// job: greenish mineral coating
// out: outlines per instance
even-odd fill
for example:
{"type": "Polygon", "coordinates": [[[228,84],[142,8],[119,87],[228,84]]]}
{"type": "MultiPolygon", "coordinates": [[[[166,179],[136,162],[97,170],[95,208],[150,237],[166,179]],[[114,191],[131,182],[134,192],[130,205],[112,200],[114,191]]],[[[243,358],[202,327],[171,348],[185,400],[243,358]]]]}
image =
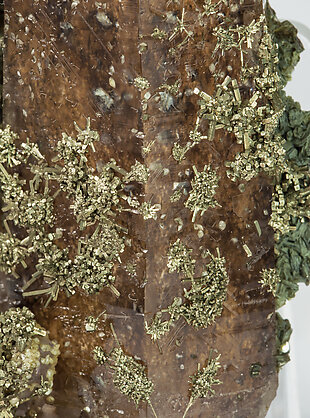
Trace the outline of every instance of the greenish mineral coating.
{"type": "Polygon", "coordinates": [[[275,247],[277,256],[276,265],[281,281],[277,291],[276,302],[277,307],[283,306],[287,300],[294,297],[299,288],[299,283],[309,284],[310,272],[310,227],[309,222],[297,222],[295,229],[287,233],[280,238],[275,247]]]}
{"type": "Polygon", "coordinates": [[[295,67],[300,59],[300,55],[304,48],[301,42],[297,36],[297,30],[292,23],[286,20],[281,23],[277,18],[275,12],[270,6],[269,2],[267,0],[266,9],[266,16],[269,29],[272,34],[274,42],[278,45],[278,52],[279,58],[278,67],[278,71],[285,85],[291,78],[291,75],[295,67]]]}
{"type": "MultiPolygon", "coordinates": [[[[287,300],[294,297],[299,288],[299,283],[309,284],[310,272],[310,253],[309,190],[310,181],[309,176],[310,150],[310,112],[302,110],[299,104],[290,97],[286,95],[284,91],[279,92],[284,108],[279,120],[275,133],[284,139],[283,145],[290,170],[283,170],[282,175],[278,176],[273,197],[270,225],[276,230],[276,242],[275,246],[277,275],[280,279],[275,292],[277,308],[283,306],[287,300]]],[[[300,59],[300,54],[303,50],[303,46],[297,36],[297,29],[288,21],[280,22],[277,18],[274,11],[267,1],[266,10],[267,24],[273,40],[278,46],[278,56],[277,69],[283,87],[290,80],[293,69],[300,59]]],[[[289,351],[288,342],[292,331],[288,320],[285,320],[276,312],[277,332],[277,365],[279,369],[289,361],[289,351]]]]}
{"type": "Polygon", "coordinates": [[[278,370],[286,364],[290,360],[289,353],[289,346],[288,346],[292,331],[289,320],[282,318],[280,314],[276,311],[276,322],[277,326],[276,341],[276,346],[277,352],[276,357],[278,370]]]}
{"type": "Polygon", "coordinates": [[[47,332],[34,320],[34,316],[28,308],[24,307],[22,308],[12,308],[5,312],[0,314],[0,415],[3,416],[13,417],[14,411],[18,406],[34,396],[49,394],[53,386],[53,378],[59,352],[59,345],[50,341],[47,336],[47,332]]]}
{"type": "Polygon", "coordinates": [[[251,363],[250,370],[250,375],[251,377],[255,377],[259,376],[261,372],[262,366],[260,363],[253,363],[252,365],[251,363]]]}
{"type": "MultiPolygon", "coordinates": [[[[276,297],[276,306],[280,307],[289,299],[294,297],[299,287],[299,283],[309,283],[310,273],[309,263],[310,259],[310,226],[309,221],[310,213],[309,209],[310,181],[308,168],[310,160],[310,112],[301,110],[300,105],[282,91],[278,92],[284,105],[284,110],[279,119],[275,134],[283,138],[287,166],[278,177],[273,196],[270,224],[276,232],[276,267],[281,280],[277,288],[276,297]]],[[[289,21],[279,22],[274,12],[267,3],[266,10],[267,22],[273,41],[278,44],[278,71],[283,86],[290,79],[294,66],[298,63],[300,54],[303,50],[303,46],[297,37],[297,30],[289,21]]]]}
{"type": "Polygon", "coordinates": [[[310,157],[310,111],[303,111],[299,103],[294,101],[290,96],[286,96],[284,90],[281,94],[282,100],[285,106],[284,112],[280,118],[278,128],[278,132],[285,140],[284,147],[286,151],[286,156],[300,167],[309,165],[310,157]]]}

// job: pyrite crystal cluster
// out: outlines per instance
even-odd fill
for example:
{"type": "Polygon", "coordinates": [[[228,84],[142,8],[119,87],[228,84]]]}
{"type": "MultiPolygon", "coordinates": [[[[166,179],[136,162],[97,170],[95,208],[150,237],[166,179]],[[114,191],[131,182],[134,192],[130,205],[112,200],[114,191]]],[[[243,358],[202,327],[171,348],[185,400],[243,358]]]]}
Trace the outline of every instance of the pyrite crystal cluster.
{"type": "Polygon", "coordinates": [[[27,307],[21,308],[12,308],[0,315],[0,348],[1,354],[0,363],[1,367],[0,372],[0,413],[2,417],[15,417],[14,412],[19,405],[36,396],[49,395],[52,390],[56,364],[59,353],[59,345],[55,342],[50,340],[46,330],[41,327],[34,319],[34,315],[27,307]]]}
{"type": "Polygon", "coordinates": [[[141,1],[86,2],[78,0],[57,4],[43,0],[7,0],[4,12],[4,96],[3,123],[0,133],[0,188],[1,196],[0,267],[2,284],[0,288],[0,415],[4,417],[40,416],[112,418],[120,416],[133,417],[245,416],[263,418],[276,392],[278,369],[290,359],[283,348],[291,335],[290,325],[274,310],[296,294],[300,282],[308,283],[310,250],[309,199],[310,115],[282,91],[303,49],[293,26],[288,22],[279,23],[268,2],[264,11],[261,0],[141,1]]]}

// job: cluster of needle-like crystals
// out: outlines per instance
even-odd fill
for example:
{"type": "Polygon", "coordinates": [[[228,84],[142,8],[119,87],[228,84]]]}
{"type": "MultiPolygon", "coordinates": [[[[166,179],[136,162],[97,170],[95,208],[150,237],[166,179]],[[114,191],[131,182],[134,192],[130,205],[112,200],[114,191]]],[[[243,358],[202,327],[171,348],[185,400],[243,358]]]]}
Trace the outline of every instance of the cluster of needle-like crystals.
{"type": "Polygon", "coordinates": [[[52,226],[54,221],[53,206],[53,198],[48,193],[48,191],[44,194],[38,192],[34,190],[30,191],[25,191],[21,199],[19,200],[5,200],[6,205],[2,208],[4,212],[8,212],[6,219],[11,220],[17,225],[21,226],[27,229],[42,229],[46,225],[52,226]]]}
{"type": "Polygon", "coordinates": [[[168,39],[170,43],[171,42],[179,37],[183,38],[181,42],[176,45],[176,48],[180,50],[183,46],[187,44],[188,40],[192,38],[194,34],[192,30],[190,30],[186,27],[189,25],[185,23],[185,10],[186,9],[182,8],[182,12],[181,19],[177,16],[176,15],[175,22],[176,22],[174,27],[170,34],[168,39]]]}
{"type": "Polygon", "coordinates": [[[206,136],[201,134],[198,130],[199,117],[197,119],[196,125],[195,129],[190,131],[189,134],[189,141],[184,145],[186,146],[182,146],[177,142],[175,142],[172,148],[172,155],[175,160],[179,162],[185,159],[186,153],[192,148],[203,140],[209,138],[206,136]]]}
{"type": "Polygon", "coordinates": [[[171,305],[170,304],[167,308],[157,312],[150,323],[145,322],[145,329],[147,334],[151,336],[152,340],[155,341],[160,339],[169,332],[171,327],[173,323],[180,319],[181,315],[183,301],[181,297],[175,297],[171,305]],[[163,316],[166,316],[168,313],[169,318],[163,320],[163,316]]]}
{"type": "Polygon", "coordinates": [[[92,293],[100,291],[104,287],[109,287],[119,297],[119,293],[113,285],[115,278],[113,274],[114,262],[119,259],[120,254],[125,250],[124,239],[119,233],[116,227],[108,223],[97,227],[92,236],[81,240],[78,253],[74,260],[72,279],[72,285],[80,287],[88,293],[92,293]]]}
{"type": "Polygon", "coordinates": [[[143,164],[138,161],[136,161],[134,165],[131,166],[131,169],[129,173],[124,176],[124,182],[126,183],[134,181],[144,184],[148,182],[147,181],[149,177],[150,172],[148,168],[143,164]]]}
{"type": "Polygon", "coordinates": [[[265,16],[261,15],[257,21],[253,20],[249,25],[236,25],[235,28],[230,19],[224,19],[222,23],[214,28],[213,33],[217,39],[217,43],[213,55],[219,50],[223,53],[223,52],[236,48],[240,50],[241,58],[241,64],[243,65],[244,62],[243,57],[245,43],[247,48],[251,48],[255,38],[255,36],[261,29],[262,22],[266,21],[265,20],[265,16]]]}
{"type": "Polygon", "coordinates": [[[31,156],[35,157],[38,161],[44,158],[40,152],[37,145],[33,143],[30,143],[27,138],[27,142],[21,143],[19,148],[17,147],[18,135],[12,131],[10,126],[6,126],[4,129],[0,129],[0,164],[5,165],[11,168],[19,165],[26,160],[31,156]]]}
{"type": "Polygon", "coordinates": [[[118,194],[121,181],[114,173],[119,170],[114,160],[104,165],[99,174],[94,174],[92,168],[87,164],[88,160],[87,156],[89,147],[94,151],[94,142],[99,140],[99,132],[90,130],[90,122],[88,119],[86,129],[82,130],[76,126],[78,133],[76,138],[72,138],[63,133],[63,138],[58,142],[57,149],[58,155],[53,161],[63,160],[63,167],[58,166],[58,170],[52,172],[51,176],[59,182],[61,187],[74,199],[73,209],[81,228],[84,229],[86,225],[94,223],[101,215],[110,211],[112,207],[118,204],[119,200],[118,194]]]}
{"type": "Polygon", "coordinates": [[[198,398],[204,398],[208,397],[213,396],[215,392],[212,386],[218,385],[222,383],[217,377],[218,371],[221,366],[219,362],[220,355],[215,358],[210,358],[207,364],[204,368],[200,369],[200,364],[198,364],[198,371],[194,375],[190,376],[191,390],[191,394],[189,402],[187,407],[184,413],[183,418],[187,415],[187,413],[191,407],[198,398]]]}
{"type": "Polygon", "coordinates": [[[140,213],[143,217],[145,220],[150,219],[157,219],[158,212],[161,208],[161,206],[160,204],[156,204],[152,205],[151,202],[143,202],[138,208],[138,213],[140,213]]]}
{"type": "MultiPolygon", "coordinates": [[[[99,135],[97,131],[92,131],[88,120],[86,129],[82,130],[77,127],[78,133],[76,138],[72,138],[65,134],[57,146],[58,157],[54,161],[63,160],[63,166],[51,172],[51,177],[59,182],[64,191],[73,198],[73,203],[72,208],[81,229],[98,221],[101,222],[115,210],[119,211],[121,205],[120,200],[123,195],[124,184],[135,181],[140,183],[144,183],[148,180],[149,173],[148,169],[141,163],[137,161],[128,172],[117,165],[115,160],[112,159],[102,166],[97,175],[94,171],[87,163],[88,161],[87,155],[89,147],[94,151],[94,141],[99,141],[99,135]]],[[[138,200],[134,201],[140,206],[138,200]]],[[[155,217],[153,214],[148,217],[155,217]]],[[[139,213],[143,213],[141,209],[139,213]]]]}
{"type": "MultiPolygon", "coordinates": [[[[38,190],[40,185],[41,179],[35,176],[33,180],[29,182],[30,190],[24,190],[23,188],[25,181],[20,180],[17,173],[9,174],[5,167],[1,163],[0,181],[0,185],[3,195],[3,201],[4,205],[2,210],[7,213],[6,219],[14,221],[15,225],[26,228],[28,231],[32,229],[40,231],[45,224],[52,225],[54,220],[53,211],[53,199],[49,194],[47,178],[42,194],[38,190]]],[[[14,142],[15,153],[19,160],[8,158],[5,162],[8,167],[12,167],[14,161],[17,165],[21,161],[26,162],[29,155],[41,161],[43,158],[36,145],[28,142],[20,144],[22,151],[19,153],[14,142]]],[[[2,136],[2,140],[7,140],[9,146],[12,145],[10,139],[17,140],[17,135],[11,133],[12,135],[2,136]]]]}
{"type": "MultiPolygon", "coordinates": [[[[250,48],[254,41],[258,43],[258,51],[255,57],[256,64],[250,68],[247,63],[243,63],[241,80],[244,85],[253,85],[245,98],[241,93],[241,83],[227,75],[222,83],[217,85],[215,94],[211,96],[197,87],[193,91],[199,98],[198,102],[200,107],[195,128],[197,133],[201,120],[207,119],[209,123],[208,135],[204,136],[210,140],[214,140],[215,130],[222,129],[234,133],[238,144],[243,144],[244,150],[236,155],[235,160],[227,163],[228,170],[227,174],[234,181],[239,179],[249,180],[262,171],[274,175],[287,168],[283,140],[274,134],[276,128],[283,111],[283,105],[278,92],[281,87],[281,80],[276,70],[278,61],[277,51],[267,27],[265,16],[263,14],[257,21],[253,20],[250,25],[235,26],[226,19],[213,30],[218,42],[215,48],[215,54],[219,49],[223,52],[236,48],[240,50],[242,62],[244,57],[245,47],[250,48]]],[[[173,149],[173,157],[178,160],[183,159],[186,152],[193,146],[195,142],[188,142],[187,146],[183,147],[176,143],[173,149]]]]}
{"type": "Polygon", "coordinates": [[[269,268],[271,269],[263,269],[261,273],[261,280],[258,282],[261,283],[263,287],[267,288],[267,291],[273,294],[273,296],[276,296],[279,283],[280,283],[281,279],[277,269],[273,268],[269,268]]]}
{"type": "MultiPolygon", "coordinates": [[[[236,159],[226,165],[230,168],[227,173],[230,178],[234,181],[238,179],[249,180],[260,172],[265,172],[270,175],[278,175],[282,172],[288,170],[288,166],[285,157],[284,140],[274,133],[276,129],[280,118],[284,110],[283,104],[278,92],[281,87],[281,80],[276,70],[276,66],[278,61],[277,50],[273,42],[264,18],[260,20],[261,24],[261,34],[257,56],[258,66],[250,67],[245,66],[243,69],[243,82],[251,81],[255,86],[255,91],[244,108],[240,111],[232,119],[237,117],[244,122],[241,131],[243,137],[244,151],[237,154],[236,159]]],[[[239,134],[234,127],[234,132],[237,138],[239,134]]]]}
{"type": "Polygon", "coordinates": [[[206,265],[201,277],[191,279],[191,288],[188,290],[184,289],[185,304],[183,306],[180,313],[189,324],[197,328],[201,327],[205,328],[209,325],[215,322],[216,318],[222,314],[223,304],[226,298],[227,288],[229,280],[225,266],[226,262],[225,257],[214,257],[210,253],[211,261],[206,265]]]}
{"type": "Polygon", "coordinates": [[[272,211],[269,223],[275,231],[277,240],[280,236],[289,232],[295,228],[296,221],[299,220],[302,222],[308,221],[310,217],[310,179],[306,172],[300,171],[297,170],[295,173],[286,173],[281,183],[277,184],[273,193],[273,197],[271,207],[272,211]]]}
{"type": "Polygon", "coordinates": [[[277,125],[280,116],[282,111],[281,102],[273,104],[267,103],[258,105],[259,103],[266,99],[266,93],[261,91],[259,88],[246,100],[242,100],[241,95],[237,81],[227,76],[223,82],[217,86],[217,90],[214,97],[213,97],[195,87],[194,91],[200,98],[199,118],[209,120],[209,126],[208,139],[212,141],[216,129],[224,129],[235,134],[238,143],[243,144],[245,151],[251,149],[258,139],[263,137],[269,139],[277,125]]]}
{"type": "Polygon", "coordinates": [[[49,296],[47,304],[52,300],[56,300],[60,289],[64,287],[71,291],[70,283],[72,271],[72,261],[69,257],[67,248],[62,249],[51,242],[46,241],[46,246],[43,253],[39,257],[36,266],[36,271],[24,287],[24,296],[50,295],[49,296]],[[36,280],[41,277],[43,278],[48,287],[41,288],[36,290],[27,290],[36,280]]]}
{"type": "Polygon", "coordinates": [[[78,222],[82,230],[88,225],[92,224],[110,212],[112,208],[117,206],[119,202],[119,194],[121,187],[121,181],[119,177],[115,175],[114,167],[114,161],[105,165],[99,175],[90,175],[84,190],[81,187],[75,198],[73,208],[75,214],[78,222]]]}
{"type": "Polygon", "coordinates": [[[25,246],[21,245],[21,241],[15,237],[11,234],[7,233],[0,233],[0,270],[7,274],[11,274],[15,275],[15,269],[21,262],[25,268],[26,265],[24,260],[27,254],[27,249],[25,246]]]}
{"type": "MultiPolygon", "coordinates": [[[[104,310],[96,317],[89,315],[89,316],[85,318],[85,330],[88,332],[93,332],[97,330],[99,322],[100,317],[104,316],[103,317],[103,319],[106,319],[106,311],[104,310]]],[[[99,348],[98,346],[97,348],[99,348]]]]}
{"type": "Polygon", "coordinates": [[[140,91],[148,89],[150,86],[150,85],[149,81],[145,78],[141,76],[139,76],[134,79],[134,86],[140,91]]]}
{"type": "Polygon", "coordinates": [[[207,136],[203,136],[198,130],[199,124],[199,117],[197,117],[196,122],[195,128],[189,132],[189,139],[185,145],[181,146],[179,142],[175,142],[172,148],[172,155],[174,159],[178,162],[184,160],[187,152],[196,145],[200,143],[203,139],[207,139],[207,136]]]}
{"type": "Polygon", "coordinates": [[[214,208],[219,205],[214,197],[216,193],[216,189],[218,186],[218,181],[219,179],[215,170],[212,169],[210,165],[205,165],[203,171],[199,172],[195,166],[193,165],[194,177],[191,183],[192,188],[186,201],[185,206],[193,212],[192,220],[194,223],[196,216],[200,211],[202,216],[206,210],[210,208],[214,208]]]}
{"type": "Polygon", "coordinates": [[[137,406],[142,402],[147,402],[150,406],[156,418],[156,414],[151,403],[151,399],[150,398],[154,388],[153,382],[147,378],[146,367],[141,363],[135,360],[132,356],[125,354],[117,339],[118,345],[119,346],[113,349],[108,353],[103,350],[102,347],[96,346],[94,350],[94,358],[98,364],[106,364],[111,370],[113,374],[113,380],[114,384],[119,390],[123,394],[133,401],[137,406]]]}
{"type": "Polygon", "coordinates": [[[157,27],[155,27],[151,35],[151,36],[153,39],[157,39],[161,41],[167,39],[168,33],[163,30],[161,30],[157,27]]]}
{"type": "Polygon", "coordinates": [[[59,353],[59,346],[55,343],[50,341],[45,330],[34,320],[34,316],[28,308],[12,308],[5,312],[0,314],[0,413],[1,417],[13,417],[14,410],[21,404],[25,402],[37,394],[43,395],[51,392],[53,384],[53,376],[55,372],[55,367],[59,353]]]}
{"type": "Polygon", "coordinates": [[[169,272],[175,272],[173,271],[181,272],[187,277],[193,277],[195,266],[196,261],[191,257],[192,249],[188,248],[179,238],[174,243],[170,245],[167,255],[168,259],[167,265],[169,272]]]}
{"type": "MultiPolygon", "coordinates": [[[[113,274],[114,264],[124,250],[124,239],[119,233],[116,227],[109,223],[98,226],[93,234],[89,237],[82,238],[79,243],[78,252],[72,261],[69,257],[68,248],[62,249],[51,243],[46,243],[49,248],[45,252],[44,256],[39,258],[36,270],[30,281],[31,285],[37,279],[42,276],[49,287],[42,289],[32,291],[24,292],[25,296],[31,296],[43,294],[49,294],[51,299],[56,300],[61,287],[65,289],[73,295],[78,287],[89,294],[100,291],[105,287],[109,287],[117,297],[119,293],[113,285],[115,278],[113,274]]],[[[29,287],[28,285],[23,289],[25,290],[29,287]]]]}
{"type": "Polygon", "coordinates": [[[175,160],[179,162],[185,159],[185,156],[191,147],[191,143],[189,142],[187,143],[189,144],[182,147],[178,142],[174,143],[172,150],[172,155],[175,160]]]}
{"type": "Polygon", "coordinates": [[[2,196],[4,202],[20,202],[23,198],[24,193],[22,185],[26,182],[19,179],[17,172],[11,175],[6,171],[4,167],[0,165],[1,173],[0,171],[0,176],[2,196]]]}
{"type": "Polygon", "coordinates": [[[272,211],[269,223],[275,231],[280,232],[282,235],[290,231],[290,213],[286,209],[286,204],[285,200],[284,193],[280,184],[275,186],[273,194],[272,206],[271,207],[272,211]]]}
{"type": "Polygon", "coordinates": [[[223,2],[223,0],[221,0],[217,2],[216,3],[211,0],[204,0],[203,8],[203,12],[201,15],[201,17],[205,16],[210,16],[218,13],[219,11],[219,7],[223,2]]]}
{"type": "Polygon", "coordinates": [[[286,153],[284,147],[284,140],[280,137],[273,137],[271,141],[266,139],[258,141],[248,150],[237,154],[234,161],[226,162],[226,166],[229,167],[226,174],[234,181],[240,179],[248,181],[255,177],[259,172],[263,171],[270,175],[278,175],[285,171],[291,171],[287,164],[286,153]]]}
{"type": "Polygon", "coordinates": [[[137,405],[142,401],[150,402],[150,397],[153,391],[153,384],[147,377],[144,366],[136,361],[133,357],[125,354],[121,348],[116,348],[111,352],[109,357],[113,363],[111,366],[114,372],[113,379],[115,386],[124,394],[133,400],[137,405]]]}
{"type": "Polygon", "coordinates": [[[51,300],[56,300],[60,289],[64,289],[68,294],[74,293],[78,287],[88,293],[98,292],[104,287],[108,287],[119,297],[119,293],[114,286],[115,278],[113,272],[116,261],[120,262],[120,255],[124,250],[124,228],[118,227],[115,215],[124,210],[140,214],[146,219],[156,219],[160,205],[145,202],[141,203],[136,195],[131,192],[131,182],[146,183],[149,176],[149,170],[137,160],[128,172],[117,165],[115,160],[111,159],[96,171],[89,163],[89,153],[95,151],[94,143],[99,141],[99,132],[90,129],[90,120],[88,119],[85,129],[80,129],[75,123],[76,135],[70,136],[64,133],[56,146],[56,155],[52,160],[53,165],[49,166],[36,144],[27,141],[19,144],[18,137],[8,127],[0,131],[0,184],[6,221],[7,234],[2,234],[0,244],[2,249],[0,269],[8,274],[16,275],[15,267],[20,263],[26,268],[25,258],[35,253],[37,257],[36,270],[23,288],[24,296],[48,295],[47,304],[51,300]],[[80,238],[77,254],[69,253],[69,248],[62,248],[57,241],[63,235],[60,229],[53,230],[57,215],[54,211],[54,200],[61,189],[72,202],[71,207],[81,230],[96,223],[97,227],[91,236],[80,238]],[[27,164],[33,176],[28,182],[21,180],[16,172],[11,173],[13,167],[22,163],[27,164]],[[25,230],[28,235],[21,242],[9,232],[9,221],[25,230]],[[58,184],[59,188],[52,195],[48,186],[52,184],[53,190],[58,184]],[[132,209],[125,208],[122,201],[127,202],[132,209]],[[35,283],[40,283],[38,288],[32,288],[35,283]]]}
{"type": "Polygon", "coordinates": [[[219,256],[215,257],[208,252],[211,260],[205,267],[201,277],[194,277],[194,270],[195,264],[190,255],[190,251],[179,240],[169,249],[168,256],[168,266],[171,271],[179,271],[185,274],[184,282],[190,282],[191,286],[188,290],[185,288],[183,297],[175,297],[172,304],[166,308],[156,313],[150,324],[145,323],[146,332],[150,335],[153,340],[159,339],[170,331],[172,324],[179,319],[183,317],[188,324],[197,328],[205,328],[209,325],[214,323],[217,318],[222,314],[223,306],[226,297],[228,284],[229,280],[225,265],[226,261],[224,257],[219,256]],[[168,315],[167,319],[163,318],[168,315]]]}
{"type": "Polygon", "coordinates": [[[7,165],[11,167],[15,166],[21,163],[16,146],[16,140],[19,136],[10,130],[12,129],[8,126],[4,129],[0,129],[0,163],[7,165]]]}

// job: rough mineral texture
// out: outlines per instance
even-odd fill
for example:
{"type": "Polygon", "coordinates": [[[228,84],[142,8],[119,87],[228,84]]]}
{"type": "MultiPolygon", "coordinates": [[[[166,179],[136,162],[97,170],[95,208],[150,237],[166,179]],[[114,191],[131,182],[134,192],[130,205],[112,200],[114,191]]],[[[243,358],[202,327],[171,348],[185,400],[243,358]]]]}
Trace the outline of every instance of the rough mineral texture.
{"type": "MultiPolygon", "coordinates": [[[[61,345],[51,402],[28,405],[42,417],[105,417],[153,417],[152,411],[146,403],[141,403],[138,408],[113,385],[112,377],[107,367],[96,365],[91,351],[98,345],[109,351],[117,344],[111,333],[111,322],[125,354],[141,359],[154,386],[151,402],[159,418],[181,417],[189,400],[189,378],[197,369],[197,362],[205,366],[211,349],[219,351],[221,367],[218,377],[223,383],[217,386],[213,397],[198,399],[188,413],[189,417],[221,417],[252,418],[264,417],[277,388],[275,352],[275,322],[273,296],[258,285],[260,270],[274,266],[273,233],[268,225],[272,187],[269,177],[261,175],[244,184],[244,190],[227,178],[225,165],[243,146],[237,144],[233,135],[217,130],[213,141],[203,141],[191,149],[180,163],[172,159],[171,150],[177,140],[184,146],[195,123],[198,108],[197,97],[189,93],[196,87],[212,95],[215,87],[211,64],[215,62],[218,69],[236,79],[240,70],[240,55],[232,49],[222,58],[220,53],[210,57],[217,41],[210,30],[216,25],[216,18],[211,15],[206,26],[197,25],[198,9],[202,10],[203,1],[130,0],[110,1],[104,5],[96,1],[7,0],[5,7],[6,48],[4,62],[4,123],[12,126],[22,139],[31,138],[50,161],[54,155],[55,145],[63,132],[74,135],[74,121],[81,127],[86,126],[86,118],[90,117],[91,127],[100,132],[100,142],[95,144],[96,153],[90,152],[90,160],[93,168],[99,168],[111,158],[128,171],[137,159],[148,166],[150,175],[144,189],[137,183],[132,186],[133,193],[145,193],[144,200],[161,206],[156,219],[143,219],[141,215],[125,212],[118,215],[118,223],[128,228],[128,238],[132,240],[115,269],[115,287],[121,292],[118,299],[108,288],[91,296],[79,291],[69,298],[63,292],[45,308],[43,298],[27,298],[27,304],[35,314],[37,321],[50,332],[50,337],[61,345]],[[176,296],[182,296],[184,285],[176,272],[170,274],[167,267],[167,252],[170,244],[179,238],[192,249],[198,272],[207,261],[201,257],[201,247],[216,255],[216,247],[225,258],[230,281],[222,316],[206,329],[195,329],[180,319],[166,336],[155,344],[144,331],[144,320],[150,322],[156,312],[170,305],[176,296]],[[169,200],[175,183],[184,183],[184,189],[189,191],[195,165],[200,172],[207,163],[217,170],[219,181],[215,196],[218,206],[196,216],[195,229],[191,211],[183,205],[186,196],[173,203],[169,200]],[[195,35],[178,48],[186,37],[185,31],[173,34],[177,16],[181,20],[182,4],[185,10],[184,23],[195,35]],[[160,95],[160,85],[174,83],[180,79],[179,95],[174,96],[160,95]],[[105,310],[94,333],[85,331],[85,319],[90,315],[96,317],[105,310]],[[140,91],[133,80],[142,76],[151,84],[149,89],[140,91]],[[168,38],[161,40],[151,35],[156,27],[168,34],[168,38]],[[256,376],[250,373],[252,364],[261,364],[260,374],[256,376]],[[147,92],[151,92],[146,106],[141,102],[147,92]],[[129,274],[128,263],[137,265],[135,271],[129,274]],[[253,221],[258,221],[262,232],[260,237],[253,221]],[[242,245],[247,245],[252,255],[248,256],[242,245]],[[183,227],[179,231],[177,218],[181,219],[183,227]],[[149,145],[151,151],[147,154],[143,148],[149,145]]],[[[61,191],[55,202],[56,226],[64,230],[60,245],[73,253],[82,234],[70,208],[71,203],[61,191]]],[[[259,0],[233,3],[227,13],[247,25],[262,12],[259,0]]],[[[31,266],[8,288],[20,289],[34,271],[31,266]]],[[[27,172],[22,167],[20,173],[27,177],[27,172]]]]}

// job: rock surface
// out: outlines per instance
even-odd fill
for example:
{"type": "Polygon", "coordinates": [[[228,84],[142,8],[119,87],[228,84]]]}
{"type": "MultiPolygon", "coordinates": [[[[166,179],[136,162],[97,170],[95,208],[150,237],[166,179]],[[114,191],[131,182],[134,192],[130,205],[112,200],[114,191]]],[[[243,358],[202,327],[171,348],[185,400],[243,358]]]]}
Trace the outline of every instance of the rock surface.
{"type": "MultiPolygon", "coordinates": [[[[203,141],[190,150],[180,164],[171,157],[172,146],[178,139],[184,144],[196,121],[197,99],[188,92],[196,87],[213,95],[214,81],[210,70],[215,41],[210,28],[197,25],[197,9],[202,7],[202,2],[184,1],[186,30],[195,30],[195,40],[185,41],[186,32],[179,32],[172,36],[177,16],[181,19],[182,9],[178,1],[155,0],[126,0],[103,3],[91,1],[6,0],[6,47],[4,62],[4,122],[11,125],[24,141],[27,136],[38,143],[41,151],[51,159],[54,155],[55,144],[63,132],[74,134],[73,121],[84,128],[88,116],[91,120],[91,126],[100,132],[100,140],[90,158],[94,169],[113,158],[127,170],[138,159],[150,168],[150,176],[145,188],[145,200],[162,206],[156,219],[142,220],[141,216],[125,212],[120,215],[120,223],[128,228],[132,246],[127,248],[116,271],[116,286],[121,294],[118,299],[108,290],[89,296],[79,292],[69,298],[63,293],[45,309],[43,300],[28,300],[40,324],[50,331],[50,337],[59,343],[61,352],[53,392],[54,402],[40,406],[39,417],[152,417],[152,411],[144,403],[138,408],[114,387],[110,373],[102,366],[96,366],[91,352],[97,344],[110,350],[115,344],[109,325],[110,321],[125,352],[141,359],[147,367],[148,376],[154,383],[152,402],[158,417],[181,417],[189,400],[189,378],[197,369],[197,363],[205,364],[212,348],[221,353],[219,378],[223,383],[217,387],[214,397],[198,400],[188,413],[189,417],[264,417],[278,385],[275,355],[275,321],[273,297],[258,285],[260,269],[274,265],[273,232],[268,226],[268,214],[272,190],[270,179],[261,175],[247,183],[243,192],[227,178],[224,163],[242,148],[233,137],[219,130],[212,141],[203,141]],[[208,248],[214,255],[217,247],[226,259],[230,282],[222,316],[205,330],[194,330],[181,319],[166,337],[154,344],[144,330],[144,319],[150,321],[156,311],[169,305],[175,296],[181,296],[184,285],[177,274],[167,272],[167,249],[179,237],[191,248],[199,269],[206,262],[200,255],[199,247],[208,248]],[[221,207],[210,209],[196,219],[199,229],[195,229],[191,213],[184,205],[184,198],[174,203],[169,202],[174,183],[183,182],[189,189],[193,164],[201,171],[206,163],[218,170],[219,182],[216,198],[221,207]],[[171,98],[158,95],[161,84],[172,84],[181,80],[180,96],[171,98]],[[85,318],[89,315],[97,316],[105,310],[107,314],[99,323],[97,331],[92,333],[85,331],[85,318]],[[141,92],[134,86],[134,79],[141,76],[150,82],[150,89],[141,92]],[[171,41],[162,41],[151,36],[155,26],[167,32],[171,41]],[[260,375],[252,377],[250,373],[251,364],[261,363],[260,375]],[[128,274],[127,262],[136,264],[136,272],[128,274]],[[174,56],[168,49],[177,47],[184,41],[184,45],[174,56]],[[148,90],[152,95],[143,108],[142,100],[148,90]],[[262,232],[260,237],[253,221],[259,221],[262,232]],[[252,256],[248,257],[244,249],[244,243],[250,248],[252,256]],[[176,218],[181,218],[183,226],[179,232],[176,218]],[[151,144],[150,151],[146,156],[142,148],[151,144]],[[203,230],[203,236],[197,237],[198,230],[203,230]]],[[[65,229],[62,245],[74,250],[81,234],[70,209],[70,202],[61,193],[56,200],[57,226],[65,229]]],[[[261,12],[260,1],[253,1],[231,8],[231,15],[239,17],[241,23],[248,23],[261,12]]],[[[240,67],[240,58],[232,53],[219,61],[218,68],[225,72],[230,64],[230,77],[236,77],[240,67]]],[[[211,15],[209,25],[213,28],[217,21],[211,15]]]]}

